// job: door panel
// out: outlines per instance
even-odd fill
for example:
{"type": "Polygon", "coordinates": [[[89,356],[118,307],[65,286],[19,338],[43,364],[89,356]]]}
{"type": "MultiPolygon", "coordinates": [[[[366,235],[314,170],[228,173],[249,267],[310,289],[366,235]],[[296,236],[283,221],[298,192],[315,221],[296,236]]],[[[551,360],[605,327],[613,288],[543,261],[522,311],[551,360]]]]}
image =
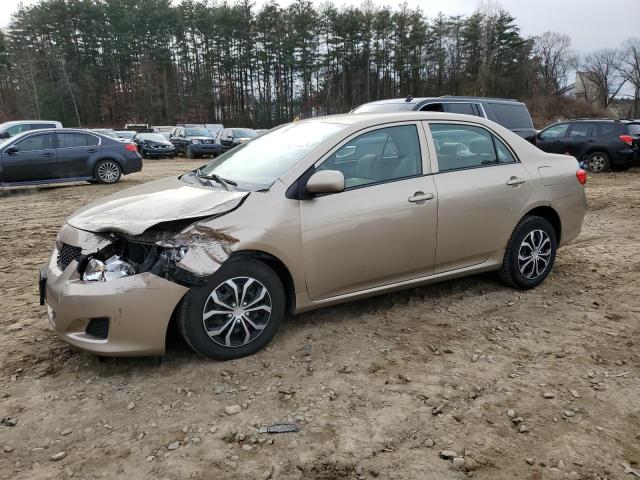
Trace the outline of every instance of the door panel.
{"type": "Polygon", "coordinates": [[[438,224],[435,274],[482,263],[490,257],[491,253],[506,246],[505,241],[509,236],[531,192],[531,177],[522,164],[515,163],[501,165],[440,173],[434,176],[438,197],[438,224]],[[526,181],[517,185],[508,185],[507,181],[515,177],[526,181]]]}
{"type": "Polygon", "coordinates": [[[53,146],[53,135],[49,134],[32,135],[13,144],[15,146],[19,148],[19,151],[11,155],[2,153],[3,181],[9,183],[13,182],[47,180],[51,179],[60,178],[56,163],[56,152],[53,146]]]}
{"type": "Polygon", "coordinates": [[[82,133],[56,133],[58,144],[57,153],[57,161],[59,166],[59,170],[64,177],[85,177],[92,176],[93,172],[90,163],[91,158],[98,152],[99,146],[97,137],[82,133]]]}
{"type": "Polygon", "coordinates": [[[436,193],[433,176],[423,176],[348,190],[338,194],[321,196],[300,202],[302,236],[306,279],[308,292],[312,301],[432,274],[435,254],[437,199],[414,202],[408,200],[420,191],[426,194],[436,193]]]}

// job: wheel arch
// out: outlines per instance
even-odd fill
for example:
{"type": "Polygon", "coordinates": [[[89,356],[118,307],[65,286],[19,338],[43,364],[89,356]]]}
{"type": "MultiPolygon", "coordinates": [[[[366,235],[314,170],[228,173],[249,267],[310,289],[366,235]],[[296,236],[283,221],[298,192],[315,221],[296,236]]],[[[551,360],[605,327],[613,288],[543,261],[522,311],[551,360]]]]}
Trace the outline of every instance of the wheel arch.
{"type": "Polygon", "coordinates": [[[522,218],[529,216],[537,216],[543,218],[548,221],[552,226],[556,235],[557,242],[560,243],[561,239],[562,229],[562,223],[559,215],[556,210],[552,207],[548,205],[542,205],[534,208],[528,211],[524,214],[522,218]]]}
{"type": "Polygon", "coordinates": [[[282,284],[285,292],[286,304],[286,312],[291,314],[295,311],[296,303],[295,285],[289,269],[283,261],[270,253],[258,250],[242,250],[233,253],[228,260],[243,258],[251,258],[261,261],[270,267],[276,273],[282,284]]]}

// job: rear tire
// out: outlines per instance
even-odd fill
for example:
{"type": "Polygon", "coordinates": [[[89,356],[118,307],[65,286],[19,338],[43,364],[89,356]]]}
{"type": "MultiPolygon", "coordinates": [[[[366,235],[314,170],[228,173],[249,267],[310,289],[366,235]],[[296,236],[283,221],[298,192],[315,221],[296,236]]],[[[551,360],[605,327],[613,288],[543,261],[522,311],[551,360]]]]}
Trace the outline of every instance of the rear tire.
{"type": "Polygon", "coordinates": [[[595,173],[605,172],[610,170],[611,164],[609,156],[604,152],[593,152],[587,156],[586,161],[588,171],[595,173]]]}
{"type": "Polygon", "coordinates": [[[94,169],[94,177],[99,183],[106,184],[112,184],[117,183],[120,179],[122,174],[122,170],[119,164],[113,160],[108,159],[104,160],[100,160],[96,165],[94,169]]]}
{"type": "Polygon", "coordinates": [[[525,216],[514,229],[506,249],[502,266],[498,273],[499,280],[506,286],[518,289],[532,289],[544,281],[550,272],[554,264],[557,247],[557,238],[554,228],[546,219],[536,216],[525,216]]]}
{"type": "Polygon", "coordinates": [[[268,344],[275,334],[285,314],[286,301],[283,287],[277,275],[266,264],[254,259],[230,259],[203,285],[191,288],[182,300],[178,313],[178,327],[187,344],[196,352],[206,357],[218,360],[227,360],[239,358],[255,353],[268,344]]]}

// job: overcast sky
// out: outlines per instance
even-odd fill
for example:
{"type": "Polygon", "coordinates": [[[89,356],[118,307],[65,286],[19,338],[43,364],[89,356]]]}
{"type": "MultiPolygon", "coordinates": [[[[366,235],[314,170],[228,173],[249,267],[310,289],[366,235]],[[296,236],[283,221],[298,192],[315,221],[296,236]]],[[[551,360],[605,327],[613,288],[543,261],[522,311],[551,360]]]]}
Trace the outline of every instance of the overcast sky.
{"type": "MultiPolygon", "coordinates": [[[[584,53],[601,48],[617,47],[627,38],[640,35],[640,0],[496,0],[514,16],[524,35],[537,35],[549,30],[565,33],[571,37],[574,49],[579,53],[584,53]]],[[[410,7],[419,6],[429,18],[441,12],[446,15],[457,14],[467,15],[473,12],[479,4],[479,0],[406,0],[410,7]]],[[[0,0],[0,27],[7,27],[11,14],[17,10],[20,2],[16,0],[0,0]]],[[[361,5],[363,0],[334,0],[335,5],[361,5]]],[[[389,5],[393,7],[400,5],[402,1],[372,0],[375,5],[389,5]]],[[[21,0],[24,5],[35,4],[37,0],[21,0]]],[[[282,7],[287,5],[294,0],[279,0],[282,7]]],[[[315,5],[321,5],[325,0],[312,0],[315,5]]],[[[266,0],[254,0],[257,5],[262,5],[266,0]]]]}

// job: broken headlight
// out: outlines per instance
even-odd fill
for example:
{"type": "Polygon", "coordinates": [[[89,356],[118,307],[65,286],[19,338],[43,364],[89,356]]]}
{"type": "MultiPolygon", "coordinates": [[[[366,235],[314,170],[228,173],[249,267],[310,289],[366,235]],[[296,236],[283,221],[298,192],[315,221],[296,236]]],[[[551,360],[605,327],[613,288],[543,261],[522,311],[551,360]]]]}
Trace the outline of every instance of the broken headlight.
{"type": "Polygon", "coordinates": [[[96,258],[91,258],[87,264],[82,275],[82,280],[87,281],[107,281],[128,276],[134,275],[136,272],[133,265],[121,259],[118,255],[114,255],[105,261],[104,262],[96,258]]]}

